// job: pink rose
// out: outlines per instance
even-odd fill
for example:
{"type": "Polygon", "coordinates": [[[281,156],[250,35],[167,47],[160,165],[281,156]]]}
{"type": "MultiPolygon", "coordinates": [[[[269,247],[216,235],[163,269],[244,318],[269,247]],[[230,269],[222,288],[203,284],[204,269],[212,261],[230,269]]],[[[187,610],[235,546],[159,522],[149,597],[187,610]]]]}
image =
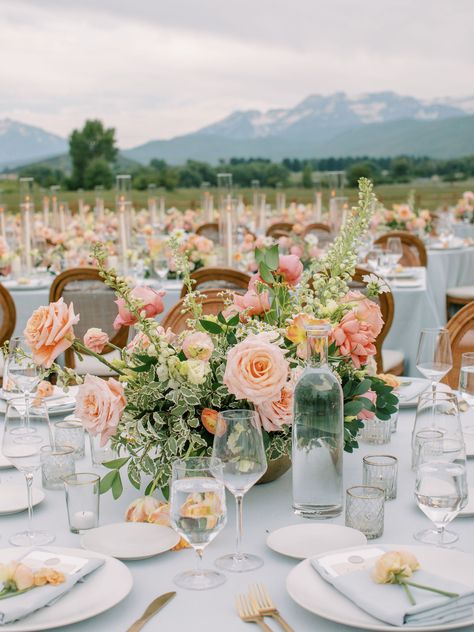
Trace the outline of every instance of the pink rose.
{"type": "Polygon", "coordinates": [[[79,386],[76,401],[75,413],[92,436],[100,435],[100,445],[104,446],[111,436],[115,435],[122,414],[126,405],[126,401],[122,384],[112,378],[106,380],[87,374],[83,384],[79,386]]]}
{"type": "Polygon", "coordinates": [[[303,256],[304,252],[303,248],[299,245],[294,245],[290,248],[290,252],[292,255],[296,255],[299,259],[300,258],[303,256]]]}
{"type": "Polygon", "coordinates": [[[289,366],[282,349],[271,341],[273,334],[266,332],[251,334],[244,340],[232,348],[229,352],[223,381],[230,393],[238,399],[245,399],[257,405],[269,400],[274,400],[278,398],[283,387],[287,382],[289,366]]]}
{"type": "Polygon", "coordinates": [[[244,295],[234,294],[234,305],[236,306],[239,313],[246,312],[242,319],[245,320],[245,315],[249,316],[260,315],[270,310],[270,305],[268,292],[265,291],[260,294],[253,290],[249,290],[244,295]]]}
{"type": "Polygon", "coordinates": [[[265,430],[269,432],[281,430],[283,425],[291,425],[293,420],[293,384],[287,383],[281,390],[278,399],[274,400],[268,400],[260,404],[256,409],[260,416],[261,422],[265,430]]]}
{"type": "MultiPolygon", "coordinates": [[[[144,286],[136,286],[131,292],[131,297],[140,300],[143,304],[141,311],[146,318],[152,318],[161,313],[164,309],[162,298],[162,293],[157,291],[152,288],[144,286]]],[[[129,326],[133,325],[137,322],[137,318],[127,309],[123,298],[120,298],[115,301],[118,307],[119,312],[115,320],[113,325],[116,330],[123,326],[129,326]]]]}
{"type": "Polygon", "coordinates": [[[282,255],[279,258],[279,265],[277,273],[281,275],[286,283],[293,286],[297,284],[299,281],[303,272],[303,265],[300,260],[299,257],[294,254],[282,255]]]}
{"type": "Polygon", "coordinates": [[[103,349],[107,345],[109,341],[109,337],[107,333],[102,331],[100,328],[89,328],[84,337],[84,344],[87,348],[96,353],[102,353],[103,349]]]}
{"type": "MultiPolygon", "coordinates": [[[[368,409],[364,409],[356,416],[360,420],[371,420],[375,418],[375,412],[367,410],[368,409]]],[[[377,400],[377,396],[375,392],[369,389],[367,392],[360,396],[361,397],[368,399],[371,403],[375,405],[377,400]]]]}
{"type": "Polygon", "coordinates": [[[185,336],[182,346],[182,350],[187,359],[194,359],[203,361],[207,361],[211,356],[214,349],[214,345],[209,335],[202,332],[195,332],[185,336]]]}
{"type": "Polygon", "coordinates": [[[31,349],[34,362],[49,369],[56,358],[73,344],[74,337],[73,325],[79,321],[79,314],[75,316],[72,302],[67,306],[61,297],[57,302],[51,303],[47,306],[42,306],[35,310],[26,325],[24,332],[25,339],[31,349]]]}
{"type": "Polygon", "coordinates": [[[368,357],[376,353],[375,345],[373,344],[375,339],[369,324],[359,319],[355,309],[347,313],[343,318],[339,324],[334,327],[331,337],[335,342],[342,356],[350,356],[356,369],[367,363],[368,357]]]}

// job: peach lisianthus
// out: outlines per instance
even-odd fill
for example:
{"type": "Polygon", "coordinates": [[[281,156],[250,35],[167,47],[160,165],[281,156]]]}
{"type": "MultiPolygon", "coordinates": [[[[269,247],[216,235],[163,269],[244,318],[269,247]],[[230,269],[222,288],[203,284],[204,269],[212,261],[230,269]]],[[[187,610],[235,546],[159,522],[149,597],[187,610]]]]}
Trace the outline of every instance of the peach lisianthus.
{"type": "Polygon", "coordinates": [[[35,310],[27,322],[24,334],[27,344],[31,347],[33,361],[45,368],[50,368],[57,357],[72,345],[75,337],[73,327],[79,320],[79,314],[75,316],[73,304],[66,305],[62,297],[56,302],[51,303],[47,306],[42,306],[35,310]]]}
{"type": "MultiPolygon", "coordinates": [[[[242,314],[243,312],[248,316],[260,315],[270,310],[270,304],[268,292],[264,291],[259,293],[252,289],[249,289],[244,295],[234,294],[234,303],[233,305],[237,307],[237,311],[242,314]]],[[[245,316],[243,315],[240,320],[245,320],[245,316]]]]}
{"type": "MultiPolygon", "coordinates": [[[[140,309],[141,313],[147,318],[152,318],[164,311],[164,306],[162,298],[164,292],[159,292],[150,287],[142,286],[137,286],[132,290],[130,295],[134,299],[141,301],[142,305],[140,309]]],[[[114,329],[119,329],[123,326],[129,326],[134,325],[137,321],[137,317],[128,310],[124,299],[120,298],[115,301],[118,308],[118,313],[113,325],[114,329]]]]}
{"type": "Polygon", "coordinates": [[[351,291],[345,296],[351,301],[356,301],[355,314],[357,319],[367,324],[373,337],[376,338],[382,329],[384,323],[379,305],[378,305],[373,301],[367,298],[361,293],[357,291],[351,291]]]}
{"type": "Polygon", "coordinates": [[[86,347],[92,351],[100,354],[109,341],[109,337],[107,333],[98,328],[93,327],[88,329],[85,335],[83,340],[86,347]]]}
{"type": "Polygon", "coordinates": [[[87,374],[83,384],[79,386],[76,401],[75,413],[92,436],[100,435],[100,445],[104,446],[111,436],[115,435],[122,414],[126,405],[126,401],[122,384],[112,378],[106,381],[98,377],[87,374]]]}
{"type": "Polygon", "coordinates": [[[250,334],[241,342],[236,345],[229,351],[223,381],[230,393],[238,399],[243,399],[257,405],[269,400],[275,400],[279,395],[288,378],[289,365],[283,350],[272,341],[273,334],[266,332],[262,332],[258,334],[250,334]]]}
{"type": "Polygon", "coordinates": [[[192,359],[206,361],[210,358],[214,349],[214,345],[209,335],[202,332],[196,332],[186,335],[182,345],[182,350],[187,359],[192,359]]]}

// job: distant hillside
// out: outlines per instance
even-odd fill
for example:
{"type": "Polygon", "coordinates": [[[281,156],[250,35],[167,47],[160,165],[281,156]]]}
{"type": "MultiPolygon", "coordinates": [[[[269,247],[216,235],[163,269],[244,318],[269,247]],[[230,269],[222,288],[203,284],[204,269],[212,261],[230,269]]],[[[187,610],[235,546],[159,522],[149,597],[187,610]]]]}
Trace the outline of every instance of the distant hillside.
{"type": "MultiPolygon", "coordinates": [[[[71,175],[72,167],[71,160],[69,154],[64,154],[50,158],[29,163],[25,165],[21,165],[18,169],[25,173],[27,172],[29,168],[35,168],[39,166],[46,166],[52,169],[58,169],[62,171],[67,175],[71,175]]],[[[140,164],[135,160],[124,156],[122,152],[119,152],[115,166],[116,171],[122,171],[127,174],[140,164]]]]}
{"type": "Polygon", "coordinates": [[[0,167],[14,166],[23,162],[37,160],[57,155],[67,151],[68,147],[67,140],[56,135],[45,131],[40,128],[14,121],[10,119],[0,120],[0,167]]]}

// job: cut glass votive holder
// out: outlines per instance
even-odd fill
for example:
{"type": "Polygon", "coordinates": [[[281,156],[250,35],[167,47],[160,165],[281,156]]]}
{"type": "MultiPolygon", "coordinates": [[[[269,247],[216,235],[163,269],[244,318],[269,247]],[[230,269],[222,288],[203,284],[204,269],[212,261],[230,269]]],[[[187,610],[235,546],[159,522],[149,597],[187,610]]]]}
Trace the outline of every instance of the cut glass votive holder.
{"type": "Polygon", "coordinates": [[[399,409],[397,406],[397,411],[391,415],[390,419],[391,427],[391,433],[395,433],[397,431],[398,425],[399,409]]]}
{"type": "Polygon", "coordinates": [[[69,476],[75,473],[75,469],[74,452],[73,448],[66,446],[58,446],[54,447],[48,446],[42,446],[40,454],[40,459],[42,475],[42,483],[44,488],[50,490],[56,490],[64,488],[64,479],[69,476]]]}
{"type": "Polygon", "coordinates": [[[368,455],[363,458],[363,485],[379,487],[383,488],[385,492],[385,500],[396,499],[397,493],[398,459],[390,455],[368,455]]]}
{"type": "Polygon", "coordinates": [[[73,448],[74,452],[74,458],[77,459],[83,458],[85,454],[85,440],[84,427],[79,420],[71,419],[55,422],[54,429],[54,435],[56,446],[68,446],[73,448]]]}
{"type": "Polygon", "coordinates": [[[383,489],[379,487],[361,485],[351,487],[346,490],[346,502],[345,525],[360,531],[369,539],[373,539],[382,536],[384,528],[384,511],[385,493],[383,489]]]}
{"type": "Polygon", "coordinates": [[[85,530],[97,527],[99,523],[99,503],[100,493],[99,489],[100,477],[92,473],[77,473],[68,477],[64,480],[64,484],[70,532],[77,533],[85,530]]]}
{"type": "Polygon", "coordinates": [[[368,420],[364,420],[364,427],[360,430],[359,437],[361,442],[374,445],[382,445],[387,444],[391,441],[392,427],[391,419],[385,420],[381,420],[377,418],[368,420]]]}
{"type": "Polygon", "coordinates": [[[113,449],[111,441],[107,441],[104,445],[100,445],[100,435],[92,435],[89,433],[90,444],[92,464],[95,466],[100,466],[104,463],[113,460],[117,458],[117,452],[113,449]]]}
{"type": "Polygon", "coordinates": [[[433,457],[442,454],[443,448],[443,441],[444,435],[442,431],[434,429],[425,429],[417,432],[414,437],[413,441],[412,458],[412,469],[416,470],[418,466],[420,457],[422,453],[425,455],[431,454],[433,457]]]}

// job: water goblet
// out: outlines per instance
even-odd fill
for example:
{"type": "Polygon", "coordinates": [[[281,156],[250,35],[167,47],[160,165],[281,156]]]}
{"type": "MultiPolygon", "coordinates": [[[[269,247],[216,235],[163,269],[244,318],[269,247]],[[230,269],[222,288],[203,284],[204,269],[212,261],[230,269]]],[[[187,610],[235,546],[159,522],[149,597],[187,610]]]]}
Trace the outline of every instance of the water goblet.
{"type": "Polygon", "coordinates": [[[167,257],[163,256],[159,256],[154,259],[153,262],[154,269],[160,280],[160,284],[162,287],[163,282],[166,278],[168,274],[169,270],[169,263],[167,257]]]}
{"type": "Polygon", "coordinates": [[[225,525],[227,515],[226,511],[225,490],[222,477],[222,465],[217,460],[206,457],[195,457],[185,460],[178,460],[173,463],[170,502],[170,517],[171,525],[194,549],[196,553],[197,563],[195,570],[183,572],[174,577],[174,581],[178,586],[193,590],[203,590],[218,586],[225,582],[226,578],[222,573],[214,570],[207,570],[202,568],[202,558],[204,549],[217,535],[225,525]]]}
{"type": "Polygon", "coordinates": [[[387,241],[387,255],[391,261],[391,265],[392,269],[394,269],[403,256],[403,248],[402,243],[400,237],[390,237],[387,241]]]}
{"type": "Polygon", "coordinates": [[[8,378],[20,393],[23,393],[25,406],[24,411],[26,423],[28,426],[31,403],[30,402],[32,393],[39,383],[41,379],[41,374],[39,368],[28,355],[28,347],[24,338],[18,338],[14,340],[14,346],[10,346],[10,352],[7,359],[7,370],[8,378]]]}
{"type": "Polygon", "coordinates": [[[433,397],[436,391],[436,387],[439,382],[451,369],[453,365],[449,331],[443,328],[426,328],[421,331],[417,353],[416,367],[425,377],[431,381],[433,397]]]}
{"type": "Polygon", "coordinates": [[[234,409],[221,412],[218,417],[216,430],[213,444],[212,458],[222,463],[224,486],[235,496],[236,504],[237,536],[235,553],[226,555],[216,560],[216,565],[228,571],[241,572],[253,570],[263,565],[263,560],[255,555],[243,553],[241,549],[243,514],[242,510],[243,496],[261,477],[265,473],[267,466],[262,434],[258,416],[255,411],[234,409]]]}

